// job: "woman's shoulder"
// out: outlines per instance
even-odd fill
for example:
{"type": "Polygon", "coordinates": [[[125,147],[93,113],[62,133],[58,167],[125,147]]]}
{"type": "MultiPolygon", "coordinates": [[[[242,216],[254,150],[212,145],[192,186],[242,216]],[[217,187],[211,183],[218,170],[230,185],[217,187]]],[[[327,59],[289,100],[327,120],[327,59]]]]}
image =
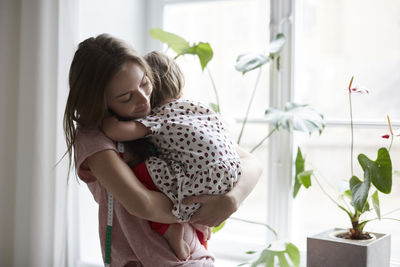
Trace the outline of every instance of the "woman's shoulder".
{"type": "Polygon", "coordinates": [[[114,142],[103,134],[98,127],[87,126],[85,127],[78,127],[77,130],[74,145],[76,162],[76,166],[79,171],[80,164],[84,162],[88,157],[98,152],[111,149],[116,151],[116,146],[114,142]]]}

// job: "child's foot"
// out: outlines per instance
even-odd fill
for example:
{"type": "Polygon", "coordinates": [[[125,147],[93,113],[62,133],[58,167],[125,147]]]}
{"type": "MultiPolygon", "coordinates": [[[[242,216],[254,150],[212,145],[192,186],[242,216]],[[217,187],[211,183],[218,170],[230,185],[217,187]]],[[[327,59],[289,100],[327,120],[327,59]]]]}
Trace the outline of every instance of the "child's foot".
{"type": "Polygon", "coordinates": [[[184,240],[183,238],[184,230],[183,226],[180,224],[177,223],[169,225],[169,226],[167,230],[163,236],[165,237],[172,249],[180,260],[185,260],[190,254],[190,249],[188,245],[184,240]]]}

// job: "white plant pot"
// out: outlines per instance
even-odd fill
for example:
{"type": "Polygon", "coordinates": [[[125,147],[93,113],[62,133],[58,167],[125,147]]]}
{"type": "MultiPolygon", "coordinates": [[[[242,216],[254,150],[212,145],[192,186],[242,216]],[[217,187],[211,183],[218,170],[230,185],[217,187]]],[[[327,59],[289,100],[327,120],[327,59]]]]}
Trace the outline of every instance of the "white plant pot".
{"type": "Polygon", "coordinates": [[[336,237],[337,234],[348,231],[345,229],[341,229],[335,228],[307,238],[307,267],[390,267],[390,252],[391,250],[390,235],[386,234],[370,233],[374,238],[367,240],[350,240],[336,237]]]}

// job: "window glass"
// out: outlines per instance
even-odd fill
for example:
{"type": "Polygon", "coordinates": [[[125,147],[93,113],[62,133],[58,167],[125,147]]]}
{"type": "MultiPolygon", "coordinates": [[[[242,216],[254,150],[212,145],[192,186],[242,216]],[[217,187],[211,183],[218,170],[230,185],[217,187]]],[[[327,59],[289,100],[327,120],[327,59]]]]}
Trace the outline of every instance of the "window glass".
{"type": "Polygon", "coordinates": [[[370,88],[369,96],[364,97],[354,97],[354,118],[364,120],[385,120],[386,114],[390,114],[393,118],[400,119],[400,111],[397,102],[400,97],[400,75],[397,75],[400,65],[400,2],[396,0],[368,1],[359,0],[343,1],[331,1],[301,0],[295,2],[295,29],[296,37],[295,41],[296,61],[295,73],[296,77],[295,90],[298,102],[307,102],[320,109],[328,119],[348,119],[348,110],[346,89],[352,75],[355,75],[355,83],[370,88]]]}
{"type": "MultiPolygon", "coordinates": [[[[335,126],[329,125],[321,136],[306,137],[297,135],[295,140],[303,149],[310,168],[317,171],[317,175],[326,189],[335,197],[338,185],[342,179],[348,181],[350,176],[350,125],[345,122],[349,120],[348,92],[347,87],[352,75],[354,75],[355,83],[369,88],[369,94],[363,95],[354,94],[352,98],[354,119],[360,125],[355,128],[354,159],[355,172],[359,178],[363,178],[357,159],[358,153],[363,153],[375,161],[378,147],[389,146],[389,141],[380,137],[388,131],[386,124],[386,115],[389,114],[394,121],[400,121],[400,111],[397,102],[400,97],[400,77],[397,73],[400,66],[400,2],[391,0],[375,1],[328,1],[303,0],[295,2],[295,88],[296,102],[307,103],[319,109],[328,121],[343,121],[335,126]]],[[[305,250],[306,236],[318,233],[333,227],[349,227],[349,220],[346,214],[334,205],[322,192],[314,181],[312,188],[306,191],[302,188],[294,204],[294,220],[292,232],[296,243],[305,250]]],[[[367,230],[392,234],[392,260],[400,261],[400,241],[399,222],[383,220],[372,222],[366,226],[367,230]]],[[[399,207],[400,191],[399,176],[393,176],[393,186],[391,195],[380,194],[382,214],[399,207]]],[[[399,170],[398,159],[400,155],[400,145],[396,140],[391,150],[393,169],[399,170]]],[[[400,213],[396,212],[389,217],[400,218],[400,213]]],[[[375,218],[372,212],[368,218],[375,218]]]]}
{"type": "MultiPolygon", "coordinates": [[[[209,42],[214,52],[214,56],[207,69],[202,72],[198,58],[191,55],[186,55],[178,58],[177,61],[184,73],[186,81],[184,92],[184,97],[206,103],[216,103],[215,96],[208,71],[211,73],[219,94],[222,117],[234,141],[238,139],[241,123],[239,119],[243,119],[257,77],[258,71],[253,71],[243,75],[234,69],[236,59],[238,55],[253,52],[266,52],[268,48],[269,34],[268,35],[269,8],[266,1],[256,0],[246,1],[214,1],[173,4],[166,5],[164,12],[164,30],[177,34],[191,43],[209,42]]],[[[261,246],[266,244],[266,228],[230,219],[222,230],[214,235],[210,243],[210,249],[216,253],[217,257],[227,255],[228,258],[243,258],[247,250],[254,249],[255,244],[261,246]],[[236,248],[235,244],[242,244],[236,248]]],[[[267,209],[267,183],[266,176],[261,178],[256,188],[233,217],[260,222],[265,222],[267,209]]],[[[269,93],[268,87],[269,75],[268,66],[264,66],[253,103],[250,110],[251,119],[262,118],[268,105],[269,93]]],[[[250,122],[246,127],[242,139],[241,146],[248,151],[267,135],[269,128],[265,123],[250,122]]],[[[267,166],[267,149],[266,143],[254,152],[264,166],[267,166]]],[[[167,51],[171,56],[176,55],[171,51],[167,51]]],[[[268,172],[265,167],[264,175],[268,172]]]]}

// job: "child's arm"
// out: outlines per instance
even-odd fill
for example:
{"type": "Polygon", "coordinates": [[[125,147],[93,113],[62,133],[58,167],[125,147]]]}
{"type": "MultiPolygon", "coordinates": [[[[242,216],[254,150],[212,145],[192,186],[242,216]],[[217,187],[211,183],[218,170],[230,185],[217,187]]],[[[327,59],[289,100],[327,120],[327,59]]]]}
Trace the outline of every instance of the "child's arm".
{"type": "Polygon", "coordinates": [[[119,141],[121,142],[134,140],[142,138],[151,133],[150,129],[138,122],[134,121],[122,121],[118,120],[115,116],[110,116],[103,119],[102,130],[106,136],[115,141],[119,141]]]}

